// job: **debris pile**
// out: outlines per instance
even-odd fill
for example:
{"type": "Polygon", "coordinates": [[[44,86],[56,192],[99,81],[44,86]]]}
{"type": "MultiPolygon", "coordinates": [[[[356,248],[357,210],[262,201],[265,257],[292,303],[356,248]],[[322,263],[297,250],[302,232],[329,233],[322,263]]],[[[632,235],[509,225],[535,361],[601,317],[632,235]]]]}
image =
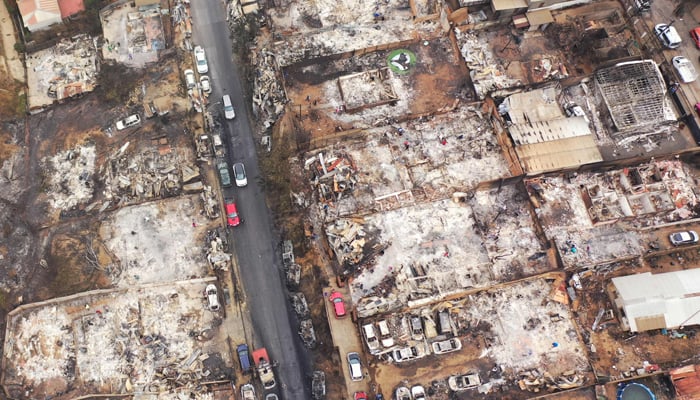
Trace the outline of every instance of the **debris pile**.
{"type": "Polygon", "coordinates": [[[326,204],[332,205],[343,197],[346,192],[351,193],[354,188],[357,181],[356,175],[356,168],[352,160],[347,154],[339,152],[335,154],[327,155],[321,152],[305,161],[305,168],[311,171],[312,175],[311,179],[312,183],[317,189],[320,202],[326,204]]]}
{"type": "Polygon", "coordinates": [[[221,232],[218,230],[209,231],[207,239],[209,243],[209,247],[207,249],[207,260],[212,269],[216,271],[228,271],[231,258],[230,254],[228,254],[227,249],[228,245],[225,232],[221,232]]]}
{"type": "Polygon", "coordinates": [[[128,152],[129,142],[122,146],[101,168],[100,172],[105,183],[105,195],[109,201],[116,201],[120,204],[132,204],[146,199],[171,197],[176,196],[182,192],[184,184],[188,184],[189,192],[201,191],[204,187],[199,181],[200,177],[198,169],[187,164],[185,157],[176,151],[172,151],[171,147],[167,144],[167,139],[163,138],[159,140],[160,146],[158,150],[146,149],[140,152],[128,152]]]}
{"type": "Polygon", "coordinates": [[[491,52],[490,45],[486,40],[480,39],[478,35],[469,31],[464,31],[457,26],[455,31],[461,54],[467,64],[478,98],[483,100],[490,92],[497,90],[522,85],[521,81],[508,77],[498,58],[491,52]]]}
{"type": "Polygon", "coordinates": [[[89,35],[81,34],[57,43],[54,47],[29,54],[26,59],[29,88],[28,100],[30,109],[38,109],[64,99],[85,93],[93,91],[97,83],[98,74],[97,63],[97,51],[93,39],[89,35]]]}
{"type": "Polygon", "coordinates": [[[133,67],[141,67],[158,60],[159,52],[165,49],[165,37],[162,24],[160,7],[149,7],[139,8],[129,3],[116,2],[100,10],[100,18],[102,23],[104,40],[102,47],[102,57],[107,60],[112,60],[133,67]]]}
{"type": "Polygon", "coordinates": [[[536,369],[522,373],[522,378],[518,382],[520,389],[524,391],[536,392],[545,391],[550,392],[560,390],[566,390],[581,387],[586,381],[585,376],[575,371],[568,371],[556,377],[554,377],[547,373],[542,373],[536,369]]]}
{"type": "Polygon", "coordinates": [[[299,334],[304,344],[307,348],[311,348],[315,347],[316,343],[316,337],[315,333],[311,319],[305,319],[300,322],[299,334]]]}
{"type": "Polygon", "coordinates": [[[292,241],[286,239],[283,243],[283,248],[282,255],[284,270],[286,277],[287,286],[292,289],[298,287],[300,282],[301,269],[300,265],[295,263],[292,241]]]}
{"type": "Polygon", "coordinates": [[[349,219],[338,219],[326,226],[326,233],[330,246],[334,251],[338,260],[341,265],[358,265],[364,257],[364,248],[368,241],[367,236],[361,225],[349,219]]]}
{"type": "Polygon", "coordinates": [[[46,191],[51,205],[54,209],[67,210],[90,200],[93,195],[94,177],[96,152],[94,143],[78,147],[68,150],[42,160],[43,169],[49,174],[46,178],[47,186],[46,191]]]}
{"type": "Polygon", "coordinates": [[[220,321],[206,309],[203,289],[212,279],[198,281],[180,282],[174,288],[172,284],[150,286],[147,291],[140,288],[97,291],[51,300],[49,304],[19,307],[8,315],[8,332],[13,332],[13,338],[6,343],[3,363],[6,367],[2,384],[13,393],[12,398],[35,398],[34,388],[41,387],[40,382],[54,381],[53,391],[44,385],[42,395],[59,398],[76,398],[88,393],[102,393],[105,387],[111,387],[111,393],[158,393],[228,377],[218,355],[205,353],[201,342],[210,340],[220,321]],[[80,392],[59,393],[62,389],[79,387],[80,392]]]}
{"type": "Polygon", "coordinates": [[[200,194],[200,199],[202,200],[203,208],[205,213],[209,219],[216,219],[220,217],[219,210],[219,202],[215,191],[209,185],[204,185],[201,193],[200,194]]]}
{"type": "Polygon", "coordinates": [[[305,297],[303,293],[299,292],[294,292],[289,295],[292,306],[296,314],[300,319],[305,318],[309,316],[309,308],[305,297]]]}
{"type": "Polygon", "coordinates": [[[391,103],[398,100],[398,96],[392,86],[391,80],[392,75],[388,67],[343,76],[338,78],[338,85],[344,106],[344,110],[350,112],[359,111],[366,108],[391,103]]]}
{"type": "Polygon", "coordinates": [[[287,102],[286,95],[278,77],[275,55],[263,48],[259,53],[253,52],[252,54],[251,65],[256,65],[256,76],[254,81],[253,98],[253,112],[256,116],[258,120],[263,121],[263,125],[266,130],[273,125],[284,110],[284,106],[287,102]]]}
{"type": "Polygon", "coordinates": [[[315,400],[320,400],[325,399],[326,391],[326,384],[325,373],[322,371],[318,370],[313,372],[312,377],[312,398],[315,400]]]}

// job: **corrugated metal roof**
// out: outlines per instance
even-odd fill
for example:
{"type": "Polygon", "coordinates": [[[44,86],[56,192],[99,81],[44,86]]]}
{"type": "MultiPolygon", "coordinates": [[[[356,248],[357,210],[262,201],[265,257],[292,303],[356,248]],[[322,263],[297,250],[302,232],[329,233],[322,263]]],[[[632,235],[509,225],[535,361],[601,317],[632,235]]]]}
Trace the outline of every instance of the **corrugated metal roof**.
{"type": "Polygon", "coordinates": [[[693,400],[700,399],[700,365],[692,365],[670,370],[670,376],[676,391],[676,398],[679,400],[693,400]]]}
{"type": "Polygon", "coordinates": [[[530,123],[551,120],[564,117],[562,110],[557,101],[556,89],[553,87],[546,88],[512,94],[506,100],[508,104],[508,115],[514,124],[530,123]]]}
{"type": "Polygon", "coordinates": [[[531,173],[549,171],[576,166],[584,164],[602,161],[602,157],[593,137],[594,136],[590,135],[562,139],[539,143],[528,144],[516,147],[515,150],[526,172],[531,173]]]}
{"type": "Polygon", "coordinates": [[[560,118],[544,121],[540,121],[524,124],[516,124],[509,127],[509,132],[516,146],[545,142],[588,135],[592,134],[587,121],[584,117],[572,117],[568,118],[560,118]]]}

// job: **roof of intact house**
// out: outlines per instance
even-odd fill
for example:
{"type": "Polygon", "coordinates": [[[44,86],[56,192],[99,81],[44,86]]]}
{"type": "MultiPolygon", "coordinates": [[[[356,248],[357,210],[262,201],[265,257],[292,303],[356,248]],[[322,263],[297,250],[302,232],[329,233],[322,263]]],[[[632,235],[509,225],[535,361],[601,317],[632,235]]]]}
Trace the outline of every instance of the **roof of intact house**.
{"type": "Polygon", "coordinates": [[[58,4],[60,9],[61,15],[62,18],[66,18],[76,14],[85,10],[85,6],[83,0],[58,0],[58,4]]]}
{"type": "Polygon", "coordinates": [[[30,30],[34,27],[44,27],[54,23],[61,22],[61,12],[57,0],[18,0],[18,6],[23,19],[24,25],[30,30]]]}
{"type": "Polygon", "coordinates": [[[663,328],[672,328],[700,324],[700,269],[692,269],[659,274],[644,273],[614,278],[612,280],[619,295],[618,301],[625,311],[631,331],[640,331],[663,328]]]}

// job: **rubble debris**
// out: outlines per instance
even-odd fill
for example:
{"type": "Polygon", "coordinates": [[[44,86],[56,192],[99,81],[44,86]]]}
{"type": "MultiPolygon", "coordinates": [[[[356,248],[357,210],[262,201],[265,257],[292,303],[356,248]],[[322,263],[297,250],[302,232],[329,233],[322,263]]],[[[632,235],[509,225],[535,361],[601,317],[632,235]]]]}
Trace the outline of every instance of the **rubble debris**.
{"type": "Polygon", "coordinates": [[[305,296],[302,292],[292,292],[289,296],[292,306],[298,318],[302,319],[309,316],[310,312],[305,296]]]}
{"type": "MultiPolygon", "coordinates": [[[[173,197],[183,192],[183,173],[187,173],[186,178],[193,180],[199,176],[198,167],[187,164],[185,155],[178,150],[173,151],[168,145],[167,151],[146,148],[140,152],[123,150],[108,158],[100,169],[100,174],[105,183],[105,195],[108,200],[119,199],[120,205],[133,204],[147,199],[173,197]]],[[[203,190],[202,182],[191,182],[186,185],[189,192],[203,190]]]]}
{"type": "Polygon", "coordinates": [[[316,155],[306,160],[305,165],[306,169],[310,170],[312,174],[311,180],[313,185],[317,188],[317,192],[320,202],[325,203],[333,203],[339,200],[346,192],[350,193],[353,189],[357,180],[355,176],[355,168],[352,161],[346,154],[338,153],[330,155],[321,152],[316,155]]]}
{"type": "Polygon", "coordinates": [[[486,39],[480,38],[478,34],[472,32],[459,27],[454,29],[461,53],[470,71],[470,75],[477,95],[479,99],[483,100],[490,92],[501,89],[519,86],[523,84],[520,80],[513,79],[508,76],[502,64],[502,59],[494,55],[491,51],[491,45],[486,39]]]}
{"type": "Polygon", "coordinates": [[[344,111],[350,112],[354,112],[362,110],[366,108],[392,103],[398,100],[398,96],[391,84],[391,73],[389,67],[376,69],[344,76],[338,78],[338,85],[343,104],[344,111]]]}
{"type": "Polygon", "coordinates": [[[136,393],[153,394],[210,381],[213,370],[208,360],[217,354],[207,353],[201,346],[200,340],[210,335],[209,331],[217,328],[216,318],[203,307],[201,294],[208,283],[215,282],[214,277],[205,279],[149,286],[147,291],[141,287],[94,291],[15,308],[8,316],[8,332],[12,333],[5,344],[3,386],[13,391],[13,398],[38,397],[32,394],[34,389],[50,379],[55,385],[44,386],[44,394],[51,397],[66,396],[74,399],[88,393],[102,393],[106,384],[115,393],[126,395],[136,393]],[[73,392],[78,386],[82,392],[73,392]],[[59,392],[67,390],[68,394],[59,392]]]}
{"type": "Polygon", "coordinates": [[[228,246],[225,232],[221,232],[217,229],[208,232],[207,239],[209,243],[209,247],[207,249],[207,260],[211,268],[215,271],[228,271],[231,259],[230,255],[227,251],[228,246]]]}
{"type": "Polygon", "coordinates": [[[338,219],[326,226],[326,233],[330,245],[335,252],[340,264],[353,266],[358,265],[365,256],[365,246],[368,242],[362,225],[351,220],[347,219],[338,219]]]}
{"type": "Polygon", "coordinates": [[[300,282],[301,270],[301,265],[294,263],[293,264],[285,265],[285,269],[286,283],[289,288],[292,289],[298,288],[300,282]]]}
{"type": "Polygon", "coordinates": [[[142,67],[149,63],[157,62],[159,54],[166,46],[161,16],[161,7],[146,7],[140,8],[132,3],[113,3],[100,10],[100,18],[103,29],[104,40],[102,44],[102,57],[106,60],[113,60],[119,63],[133,67],[142,67]]]}
{"type": "Polygon", "coordinates": [[[51,157],[44,158],[41,163],[46,175],[46,190],[51,206],[55,209],[67,211],[79,205],[86,203],[93,198],[95,184],[94,180],[96,151],[94,144],[88,144],[58,153],[51,157]]]}
{"type": "MultiPolygon", "coordinates": [[[[203,185],[202,190],[200,194],[200,199],[202,200],[203,208],[205,213],[209,219],[215,219],[219,218],[220,214],[220,207],[218,198],[216,193],[211,187],[207,185],[203,185]]],[[[187,191],[183,185],[183,190],[187,191]]]]}
{"type": "Polygon", "coordinates": [[[251,65],[256,65],[256,76],[253,85],[253,113],[262,124],[265,129],[270,128],[277,120],[284,110],[284,106],[287,101],[285,92],[281,83],[280,74],[275,54],[264,48],[257,52],[251,52],[251,65]]]}
{"type": "Polygon", "coordinates": [[[313,372],[312,377],[312,398],[315,400],[321,400],[325,399],[326,393],[326,384],[325,373],[322,371],[318,370],[313,372]]]}
{"type": "Polygon", "coordinates": [[[98,73],[98,68],[97,52],[93,38],[85,34],[81,34],[60,41],[53,47],[30,54],[26,57],[28,90],[28,104],[30,110],[38,110],[59,101],[75,96],[93,91],[97,83],[98,73]]]}
{"type": "Polygon", "coordinates": [[[586,381],[585,376],[575,371],[568,371],[559,376],[555,377],[552,376],[547,373],[542,373],[537,370],[531,370],[522,374],[522,378],[518,382],[520,389],[524,391],[528,391],[537,393],[543,391],[567,390],[583,386],[586,381]]]}
{"type": "Polygon", "coordinates": [[[304,344],[307,348],[311,348],[315,347],[316,343],[316,337],[315,333],[311,319],[305,319],[300,322],[299,334],[304,344]]]}

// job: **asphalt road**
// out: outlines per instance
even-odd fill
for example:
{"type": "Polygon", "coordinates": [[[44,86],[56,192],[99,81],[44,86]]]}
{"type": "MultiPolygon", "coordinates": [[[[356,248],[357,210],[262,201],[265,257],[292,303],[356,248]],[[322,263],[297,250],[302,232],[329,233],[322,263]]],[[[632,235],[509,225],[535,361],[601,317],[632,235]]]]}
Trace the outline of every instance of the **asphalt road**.
{"type": "Polygon", "coordinates": [[[260,176],[254,140],[240,78],[239,69],[232,61],[232,45],[226,19],[225,5],[219,0],[198,0],[191,2],[193,21],[193,45],[201,45],[206,51],[212,85],[209,110],[213,113],[221,113],[221,95],[230,94],[237,116],[233,121],[222,120],[230,163],[244,162],[248,178],[248,187],[227,189],[225,197],[234,196],[244,224],[231,229],[232,242],[239,263],[240,275],[239,279],[243,284],[247,306],[250,311],[255,334],[253,348],[266,347],[272,360],[279,364],[275,369],[278,384],[274,391],[285,400],[310,399],[306,376],[311,371],[309,358],[297,334],[297,326],[290,312],[280,271],[281,255],[277,246],[278,240],[273,232],[272,221],[260,183],[260,176]]]}

